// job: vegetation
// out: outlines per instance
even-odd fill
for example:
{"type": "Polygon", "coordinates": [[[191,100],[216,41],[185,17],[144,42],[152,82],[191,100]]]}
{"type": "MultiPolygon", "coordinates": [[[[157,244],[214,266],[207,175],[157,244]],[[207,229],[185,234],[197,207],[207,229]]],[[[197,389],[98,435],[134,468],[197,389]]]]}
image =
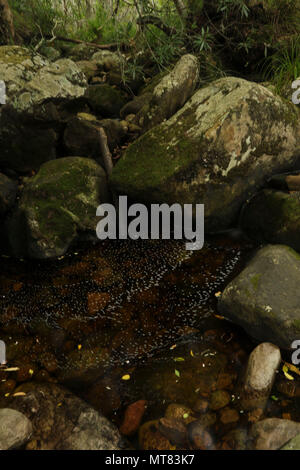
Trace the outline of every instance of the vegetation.
{"type": "Polygon", "coordinates": [[[42,38],[54,41],[55,37],[73,39],[101,44],[110,44],[128,53],[133,58],[127,61],[128,69],[124,73],[131,76],[143,73],[143,68],[148,66],[155,71],[164,70],[185,52],[191,52],[199,56],[202,66],[201,80],[205,82],[226,74],[233,74],[257,80],[271,80],[280,92],[284,84],[300,75],[299,37],[300,33],[300,0],[102,0],[25,0],[8,0],[13,14],[16,32],[22,41],[31,45],[39,44],[42,38]]]}

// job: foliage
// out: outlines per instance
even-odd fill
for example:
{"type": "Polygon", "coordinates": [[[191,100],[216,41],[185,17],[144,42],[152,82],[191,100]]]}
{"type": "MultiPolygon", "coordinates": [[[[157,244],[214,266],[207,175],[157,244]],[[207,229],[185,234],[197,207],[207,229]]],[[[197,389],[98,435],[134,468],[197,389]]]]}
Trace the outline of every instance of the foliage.
{"type": "Polygon", "coordinates": [[[124,75],[132,77],[146,73],[143,69],[144,65],[139,59],[141,54],[148,57],[147,65],[151,65],[153,72],[166,69],[183,53],[190,52],[199,56],[202,67],[202,80],[209,80],[220,76],[226,72],[250,78],[252,74],[259,79],[267,77],[280,88],[286,80],[290,80],[299,74],[299,49],[297,42],[300,36],[300,0],[258,0],[254,3],[247,0],[125,0],[55,0],[10,0],[13,11],[19,15],[25,17],[33,32],[33,38],[38,42],[42,35],[51,34],[62,35],[91,42],[108,43],[115,43],[131,52],[132,59],[127,61],[128,70],[124,70],[124,75]],[[142,22],[146,16],[157,19],[153,22],[142,22]],[[87,14],[87,4],[90,10],[87,14]]]}

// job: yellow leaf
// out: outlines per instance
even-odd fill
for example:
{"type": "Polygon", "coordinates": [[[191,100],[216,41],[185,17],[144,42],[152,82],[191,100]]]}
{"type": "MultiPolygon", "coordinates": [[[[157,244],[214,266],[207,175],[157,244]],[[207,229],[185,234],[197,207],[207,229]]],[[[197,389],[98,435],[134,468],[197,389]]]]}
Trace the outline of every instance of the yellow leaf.
{"type": "Polygon", "coordinates": [[[28,371],[30,375],[33,375],[34,374],[34,370],[31,369],[28,371]]]}
{"type": "Polygon", "coordinates": [[[224,320],[224,317],[220,315],[214,314],[214,317],[221,320],[224,320]]]}
{"type": "Polygon", "coordinates": [[[170,349],[171,350],[175,349],[177,346],[176,344],[175,344],[171,346],[170,349]]]}
{"type": "Polygon", "coordinates": [[[282,368],[282,370],[285,376],[288,380],[294,380],[294,377],[289,374],[288,372],[288,368],[285,364],[282,368]]]}
{"type": "Polygon", "coordinates": [[[215,293],[215,297],[220,297],[222,293],[221,292],[220,290],[219,292],[215,293]]]}
{"type": "Polygon", "coordinates": [[[12,395],[13,397],[24,396],[27,394],[23,392],[17,392],[12,395]]]}
{"type": "Polygon", "coordinates": [[[80,343],[78,346],[78,350],[81,350],[82,349],[82,345],[80,343]]]}
{"type": "Polygon", "coordinates": [[[287,362],[283,363],[287,366],[289,370],[297,374],[298,375],[300,375],[300,370],[294,365],[287,362]]]}
{"type": "Polygon", "coordinates": [[[190,354],[193,358],[194,356],[194,354],[192,350],[190,350],[190,354]]]}
{"type": "Polygon", "coordinates": [[[124,381],[130,380],[130,375],[128,374],[126,374],[122,376],[122,380],[126,380],[124,381]]]}

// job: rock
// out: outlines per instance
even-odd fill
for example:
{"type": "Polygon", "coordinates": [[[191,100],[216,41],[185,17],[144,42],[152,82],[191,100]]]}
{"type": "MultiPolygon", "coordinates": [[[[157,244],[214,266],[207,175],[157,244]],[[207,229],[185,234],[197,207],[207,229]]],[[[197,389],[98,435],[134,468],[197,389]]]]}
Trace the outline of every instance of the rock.
{"type": "Polygon", "coordinates": [[[17,389],[20,392],[24,392],[25,396],[11,397],[5,399],[11,408],[22,412],[31,422],[33,427],[32,440],[37,442],[37,450],[120,450],[125,447],[125,442],[120,435],[116,427],[100,414],[89,406],[83,401],[62,387],[52,384],[39,384],[31,382],[23,385],[17,389]]]}
{"type": "Polygon", "coordinates": [[[290,193],[268,189],[264,189],[256,194],[244,207],[241,216],[240,225],[244,232],[253,240],[260,243],[285,244],[300,252],[300,191],[290,193]]]}
{"type": "Polygon", "coordinates": [[[275,450],[279,449],[298,434],[300,433],[300,423],[294,422],[290,420],[283,419],[277,418],[267,418],[252,425],[250,436],[253,440],[253,446],[255,450],[275,450]]]}
{"type": "Polygon", "coordinates": [[[158,423],[158,429],[170,442],[175,444],[179,446],[185,446],[187,441],[187,430],[183,420],[178,419],[174,418],[161,418],[158,423]]]}
{"type": "Polygon", "coordinates": [[[266,406],[268,398],[275,380],[276,373],[281,361],[281,356],[280,349],[276,346],[270,343],[260,343],[251,353],[248,362],[242,389],[240,396],[240,403],[243,409],[248,410],[260,408],[264,408],[266,406]]]}
{"type": "Polygon", "coordinates": [[[210,408],[213,410],[217,410],[222,408],[226,406],[227,406],[229,402],[230,404],[231,398],[230,394],[227,391],[223,390],[217,390],[212,393],[210,401],[210,408]]]}
{"type": "Polygon", "coordinates": [[[85,60],[81,60],[76,62],[77,67],[81,70],[84,74],[87,80],[89,80],[94,77],[97,76],[98,72],[98,67],[96,62],[92,61],[85,60]]]}
{"type": "Polygon", "coordinates": [[[95,238],[96,216],[96,209],[101,202],[110,200],[107,192],[106,177],[104,170],[95,162],[87,158],[73,157],[67,157],[48,162],[42,165],[37,175],[29,179],[25,186],[17,208],[7,223],[7,231],[13,255],[44,259],[63,255],[67,250],[72,242],[78,239],[78,234],[89,234],[95,238]]]}
{"type": "Polygon", "coordinates": [[[76,44],[76,45],[72,47],[70,51],[68,51],[68,57],[73,60],[75,61],[88,60],[93,60],[93,56],[96,52],[97,49],[95,47],[89,46],[85,44],[76,44]]]}
{"type": "Polygon", "coordinates": [[[94,112],[99,113],[102,117],[109,118],[119,117],[120,111],[127,101],[127,97],[125,93],[109,85],[105,84],[97,84],[95,85],[89,85],[85,95],[90,106],[94,112]]]}
{"type": "Polygon", "coordinates": [[[225,425],[235,423],[239,421],[239,414],[236,410],[232,408],[226,407],[227,408],[223,408],[220,412],[220,419],[221,423],[225,425]]]}
{"type": "Polygon", "coordinates": [[[259,84],[233,77],[225,77],[196,92],[190,100],[171,118],[155,127],[131,144],[114,168],[111,179],[111,186],[117,193],[128,196],[131,200],[146,203],[194,203],[203,203],[205,207],[205,224],[206,232],[217,231],[230,227],[235,221],[243,203],[255,193],[267,177],[281,169],[291,169],[299,162],[300,122],[297,107],[284,101],[259,84]]]}
{"type": "Polygon", "coordinates": [[[267,181],[268,187],[285,191],[300,191],[300,175],[298,170],[295,174],[284,174],[274,175],[267,181]]]}
{"type": "Polygon", "coordinates": [[[133,114],[135,115],[139,113],[143,107],[149,105],[150,101],[151,101],[152,95],[151,93],[145,93],[141,95],[136,97],[131,101],[126,104],[123,107],[120,111],[120,114],[121,118],[125,118],[130,115],[133,114]]]}
{"type": "Polygon", "coordinates": [[[297,435],[285,444],[280,450],[300,450],[300,434],[297,434],[297,435]]]}
{"type": "Polygon", "coordinates": [[[206,413],[206,412],[208,409],[209,405],[209,401],[203,398],[199,398],[196,402],[193,408],[194,410],[195,411],[199,413],[206,413]]]}
{"type": "Polygon", "coordinates": [[[53,47],[43,45],[40,50],[41,55],[45,56],[49,61],[55,61],[59,59],[61,55],[60,51],[59,51],[53,47]]]}
{"type": "Polygon", "coordinates": [[[188,419],[183,417],[187,416],[190,417],[194,416],[193,415],[193,411],[188,407],[187,406],[174,403],[173,403],[169,405],[168,406],[165,413],[165,417],[167,418],[184,419],[188,419]]]}
{"type": "Polygon", "coordinates": [[[188,439],[192,449],[199,450],[210,450],[214,449],[214,440],[212,435],[209,430],[198,421],[194,421],[188,425],[187,430],[188,435],[188,439]]]}
{"type": "Polygon", "coordinates": [[[56,374],[60,383],[74,389],[81,389],[90,386],[103,376],[107,369],[109,362],[109,351],[100,345],[96,346],[90,346],[83,344],[81,350],[75,349],[66,354],[63,365],[56,374]]]}
{"type": "Polygon", "coordinates": [[[6,450],[17,449],[23,446],[30,439],[32,432],[32,425],[28,418],[18,411],[8,408],[2,408],[0,411],[0,450],[6,450]]]}
{"type": "Polygon", "coordinates": [[[140,400],[134,403],[133,403],[126,408],[123,422],[119,430],[123,435],[128,436],[135,434],[139,427],[144,414],[145,413],[147,401],[145,400],[140,400]]]}
{"type": "Polygon", "coordinates": [[[226,444],[227,448],[234,450],[246,450],[247,446],[247,444],[248,434],[246,429],[240,429],[238,428],[233,430],[226,434],[222,440],[226,444]]]}
{"type": "Polygon", "coordinates": [[[0,51],[0,75],[6,86],[6,104],[0,107],[0,142],[1,148],[0,167],[11,169],[17,172],[23,173],[38,169],[41,164],[56,157],[56,149],[62,124],[62,108],[81,101],[87,85],[85,77],[75,63],[68,59],[60,59],[50,64],[45,58],[22,47],[16,46],[1,46],[0,51]]]}
{"type": "Polygon", "coordinates": [[[116,146],[121,143],[122,139],[126,135],[128,126],[122,121],[114,119],[107,119],[99,121],[95,118],[96,120],[86,119],[86,115],[80,115],[71,119],[67,125],[64,134],[64,145],[68,154],[71,155],[76,155],[84,157],[94,158],[104,167],[100,145],[98,129],[102,127],[106,133],[110,150],[113,151],[116,146]]]}
{"type": "Polygon", "coordinates": [[[158,428],[158,420],[152,420],[154,421],[149,421],[145,423],[140,427],[139,432],[139,448],[145,450],[174,450],[175,448],[166,437],[162,435],[158,428]]]}
{"type": "Polygon", "coordinates": [[[97,64],[97,66],[100,71],[104,71],[106,72],[114,70],[115,71],[119,71],[123,60],[122,56],[114,52],[109,51],[105,50],[101,50],[94,53],[92,57],[92,61],[97,64]]]}
{"type": "Polygon", "coordinates": [[[290,349],[292,342],[299,337],[300,329],[300,295],[298,286],[300,282],[300,256],[292,249],[283,245],[269,245],[259,250],[253,258],[239,275],[228,284],[219,299],[218,308],[219,312],[230,320],[244,328],[249,335],[262,342],[269,341],[285,349],[290,349]]]}
{"type": "Polygon", "coordinates": [[[0,173],[0,216],[3,216],[13,205],[15,201],[17,192],[17,183],[9,178],[3,174],[0,173]]]}
{"type": "MultiPolygon", "coordinates": [[[[197,58],[190,53],[181,57],[173,69],[169,74],[164,76],[154,89],[149,105],[145,103],[138,116],[138,124],[146,131],[174,115],[186,102],[190,98],[194,92],[199,78],[199,63],[197,58]]],[[[145,97],[144,93],[141,97],[145,97]]]]}

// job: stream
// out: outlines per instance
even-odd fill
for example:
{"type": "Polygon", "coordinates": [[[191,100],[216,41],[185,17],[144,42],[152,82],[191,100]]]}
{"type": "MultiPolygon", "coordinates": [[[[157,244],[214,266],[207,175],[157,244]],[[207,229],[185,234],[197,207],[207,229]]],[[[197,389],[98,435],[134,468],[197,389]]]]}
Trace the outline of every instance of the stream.
{"type": "MultiPolygon", "coordinates": [[[[6,257],[1,257],[0,291],[1,340],[6,342],[9,371],[0,370],[0,401],[18,391],[18,387],[27,382],[53,382],[63,384],[109,418],[119,427],[123,423],[125,409],[131,404],[143,399],[146,407],[139,431],[129,438],[133,448],[165,449],[167,444],[154,429],[151,439],[146,431],[175,404],[187,408],[186,419],[192,415],[210,428],[210,440],[203,448],[234,449],[241,439],[247,440],[247,431],[255,416],[245,414],[239,405],[238,384],[250,353],[256,345],[242,330],[224,319],[217,311],[217,297],[231,279],[239,273],[255,249],[249,242],[229,235],[217,235],[206,240],[203,250],[193,252],[185,251],[185,243],[177,241],[108,241],[94,246],[84,247],[56,260],[46,261],[18,260],[6,257]]],[[[277,380],[265,411],[265,415],[300,420],[297,393],[286,389],[285,383],[277,380]]]]}

